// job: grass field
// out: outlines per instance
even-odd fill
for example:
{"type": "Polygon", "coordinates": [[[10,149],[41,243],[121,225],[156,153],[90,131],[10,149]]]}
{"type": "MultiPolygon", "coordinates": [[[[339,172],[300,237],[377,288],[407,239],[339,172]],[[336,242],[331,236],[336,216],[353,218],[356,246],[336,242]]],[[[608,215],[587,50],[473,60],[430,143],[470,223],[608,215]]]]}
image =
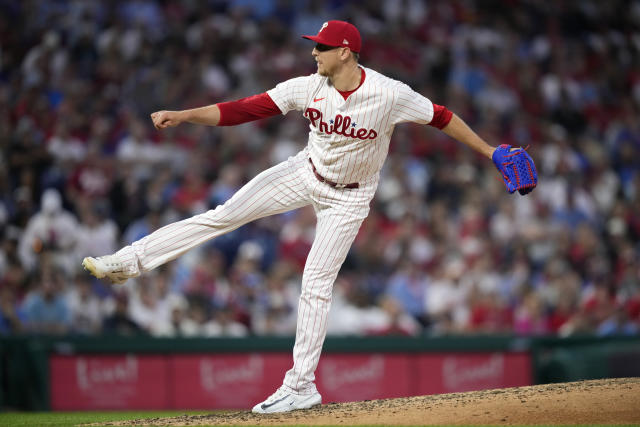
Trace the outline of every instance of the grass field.
{"type": "Polygon", "coordinates": [[[194,415],[211,413],[211,411],[110,411],[105,412],[18,412],[0,413],[0,426],[5,427],[15,427],[13,426],[30,427],[39,426],[46,427],[63,427],[74,426],[80,424],[129,420],[145,418],[170,417],[186,414],[194,415]]]}
{"type": "MultiPolygon", "coordinates": [[[[0,426],[5,427],[10,427],[19,426],[24,427],[28,426],[47,427],[62,427],[75,426],[81,424],[118,421],[130,420],[146,418],[169,417],[186,414],[195,415],[212,413],[209,411],[125,411],[121,412],[115,411],[110,412],[20,412],[0,413],[0,426]]],[[[602,425],[583,425],[571,427],[605,427],[602,425]]]]}

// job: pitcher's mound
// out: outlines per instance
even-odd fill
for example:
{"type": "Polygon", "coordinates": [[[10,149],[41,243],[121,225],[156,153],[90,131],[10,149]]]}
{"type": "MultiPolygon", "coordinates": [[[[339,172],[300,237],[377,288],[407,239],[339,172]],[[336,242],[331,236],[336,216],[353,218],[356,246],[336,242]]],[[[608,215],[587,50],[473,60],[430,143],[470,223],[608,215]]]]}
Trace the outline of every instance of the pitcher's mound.
{"type": "Polygon", "coordinates": [[[149,425],[172,426],[203,425],[429,425],[515,425],[640,424],[640,378],[623,378],[586,381],[461,393],[347,403],[330,403],[308,410],[296,411],[284,414],[258,415],[246,411],[209,415],[187,416],[129,421],[125,425],[149,425]]]}

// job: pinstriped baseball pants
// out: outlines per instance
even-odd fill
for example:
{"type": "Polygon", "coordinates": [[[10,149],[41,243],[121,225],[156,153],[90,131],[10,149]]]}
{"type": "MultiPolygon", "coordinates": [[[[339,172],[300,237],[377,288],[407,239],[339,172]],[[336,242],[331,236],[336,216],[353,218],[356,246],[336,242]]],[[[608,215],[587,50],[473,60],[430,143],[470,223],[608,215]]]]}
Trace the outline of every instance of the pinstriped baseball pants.
{"type": "Polygon", "coordinates": [[[360,227],[369,212],[369,205],[378,185],[378,174],[361,183],[358,189],[336,189],[317,180],[311,169],[306,148],[295,156],[262,172],[245,185],[229,200],[215,209],[166,226],[120,250],[116,254],[126,265],[129,272],[137,275],[155,268],[182,255],[187,251],[209,240],[233,230],[256,219],[284,212],[311,204],[316,212],[317,220],[315,237],[305,265],[299,302],[295,344],[293,352],[294,365],[286,374],[283,384],[285,389],[300,394],[310,394],[315,391],[314,376],[326,334],[327,321],[331,302],[333,284],[360,227]]]}

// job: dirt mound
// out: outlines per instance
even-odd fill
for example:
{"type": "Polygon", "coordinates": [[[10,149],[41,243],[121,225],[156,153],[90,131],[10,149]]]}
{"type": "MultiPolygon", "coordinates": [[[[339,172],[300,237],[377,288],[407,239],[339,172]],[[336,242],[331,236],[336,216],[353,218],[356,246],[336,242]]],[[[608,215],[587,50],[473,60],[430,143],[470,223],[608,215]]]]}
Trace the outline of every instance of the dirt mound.
{"type": "Polygon", "coordinates": [[[640,378],[624,378],[575,382],[473,392],[347,403],[330,403],[312,409],[282,414],[256,415],[246,411],[217,414],[140,420],[123,423],[111,423],[105,425],[148,425],[171,426],[204,425],[444,425],[537,425],[563,424],[567,425],[584,424],[640,424],[640,378]]]}

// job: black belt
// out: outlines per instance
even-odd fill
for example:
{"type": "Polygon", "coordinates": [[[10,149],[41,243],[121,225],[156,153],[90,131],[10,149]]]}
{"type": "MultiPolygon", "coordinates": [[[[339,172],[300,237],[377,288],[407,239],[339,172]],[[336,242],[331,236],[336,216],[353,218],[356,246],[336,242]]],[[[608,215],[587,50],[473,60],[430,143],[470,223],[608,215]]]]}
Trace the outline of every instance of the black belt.
{"type": "Polygon", "coordinates": [[[316,177],[319,181],[324,183],[334,188],[341,189],[345,188],[348,189],[352,189],[359,188],[359,183],[340,184],[329,180],[321,176],[317,171],[310,157],[309,161],[312,167],[313,172],[316,177]]]}

